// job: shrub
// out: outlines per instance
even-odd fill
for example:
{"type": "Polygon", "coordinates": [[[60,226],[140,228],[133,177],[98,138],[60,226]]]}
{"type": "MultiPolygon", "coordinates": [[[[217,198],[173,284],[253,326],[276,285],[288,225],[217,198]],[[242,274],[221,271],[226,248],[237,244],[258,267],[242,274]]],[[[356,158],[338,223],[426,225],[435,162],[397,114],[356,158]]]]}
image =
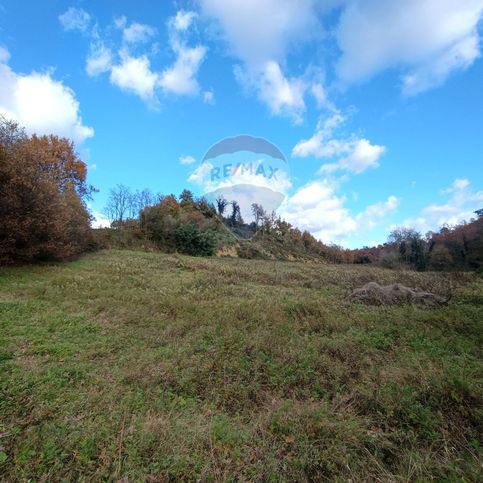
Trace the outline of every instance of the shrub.
{"type": "Polygon", "coordinates": [[[215,254],[216,244],[216,237],[214,233],[210,231],[201,232],[196,225],[190,224],[186,225],[181,225],[177,228],[175,233],[176,245],[177,250],[183,253],[195,256],[211,256],[215,254]]]}

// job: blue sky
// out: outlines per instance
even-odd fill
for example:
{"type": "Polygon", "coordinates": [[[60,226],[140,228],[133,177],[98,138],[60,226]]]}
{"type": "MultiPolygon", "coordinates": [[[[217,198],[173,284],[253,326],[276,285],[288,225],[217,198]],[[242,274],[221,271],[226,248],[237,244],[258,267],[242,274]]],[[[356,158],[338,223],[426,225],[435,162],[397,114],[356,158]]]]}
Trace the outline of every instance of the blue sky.
{"type": "Polygon", "coordinates": [[[100,190],[90,205],[99,222],[104,222],[103,210],[110,188],[121,182],[135,189],[150,188],[153,192],[179,193],[185,186],[202,195],[204,186],[196,183],[200,160],[212,144],[227,136],[245,133],[266,138],[282,149],[290,164],[291,184],[284,187],[286,198],[278,212],[294,225],[305,228],[324,241],[355,247],[384,241],[392,226],[409,225],[423,232],[470,218],[473,211],[483,207],[483,63],[480,59],[482,0],[264,0],[128,1],[0,0],[0,112],[24,125],[29,132],[54,133],[74,138],[78,152],[89,166],[89,181],[100,190]]]}

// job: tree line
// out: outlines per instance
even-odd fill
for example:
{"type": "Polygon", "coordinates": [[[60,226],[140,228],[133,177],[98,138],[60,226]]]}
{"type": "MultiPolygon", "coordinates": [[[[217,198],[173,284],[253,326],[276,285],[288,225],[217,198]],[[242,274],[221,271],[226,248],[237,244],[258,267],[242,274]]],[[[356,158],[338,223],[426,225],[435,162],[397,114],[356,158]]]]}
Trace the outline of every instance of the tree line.
{"type": "Polygon", "coordinates": [[[351,254],[353,263],[375,263],[388,268],[411,268],[419,271],[432,270],[483,270],[483,209],[475,211],[475,217],[468,222],[464,222],[453,227],[445,226],[441,227],[439,231],[435,232],[430,231],[424,235],[413,229],[404,227],[393,230],[389,236],[387,243],[371,248],[367,247],[357,250],[353,250],[351,254]]]}

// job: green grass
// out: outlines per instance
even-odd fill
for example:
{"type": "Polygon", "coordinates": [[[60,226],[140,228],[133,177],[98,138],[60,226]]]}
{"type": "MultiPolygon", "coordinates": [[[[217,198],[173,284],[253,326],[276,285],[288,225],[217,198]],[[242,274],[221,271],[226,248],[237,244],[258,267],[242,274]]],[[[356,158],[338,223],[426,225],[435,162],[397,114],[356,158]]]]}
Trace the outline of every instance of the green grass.
{"type": "Polygon", "coordinates": [[[128,251],[104,251],[67,264],[0,269],[0,478],[5,480],[78,481],[103,481],[127,478],[131,481],[307,481],[311,480],[448,481],[478,481],[481,474],[483,280],[476,275],[399,272],[360,266],[339,266],[308,263],[199,258],[128,251]],[[345,298],[350,290],[372,280],[382,283],[398,282],[443,293],[450,284],[454,294],[448,306],[434,310],[401,307],[369,307],[349,304],[345,298]]]}

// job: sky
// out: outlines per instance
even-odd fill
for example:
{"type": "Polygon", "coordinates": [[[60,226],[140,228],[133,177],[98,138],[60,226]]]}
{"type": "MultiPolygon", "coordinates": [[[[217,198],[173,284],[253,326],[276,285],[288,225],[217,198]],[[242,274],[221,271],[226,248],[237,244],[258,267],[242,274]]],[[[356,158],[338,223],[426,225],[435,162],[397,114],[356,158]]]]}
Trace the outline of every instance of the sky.
{"type": "Polygon", "coordinates": [[[481,54],[483,0],[207,0],[180,1],[162,0],[21,0],[0,0],[0,113],[24,126],[29,133],[53,133],[73,139],[78,153],[88,166],[88,181],[99,190],[89,205],[100,226],[107,222],[104,211],[110,188],[123,183],[134,190],[148,188],[155,193],[178,194],[186,187],[198,195],[204,194],[201,160],[211,145],[226,137],[247,134],[267,139],[283,152],[290,167],[290,181],[283,184],[285,198],[277,214],[325,242],[353,248],[382,243],[396,226],[411,226],[422,233],[473,218],[475,209],[483,208],[483,65],[481,54]]]}

